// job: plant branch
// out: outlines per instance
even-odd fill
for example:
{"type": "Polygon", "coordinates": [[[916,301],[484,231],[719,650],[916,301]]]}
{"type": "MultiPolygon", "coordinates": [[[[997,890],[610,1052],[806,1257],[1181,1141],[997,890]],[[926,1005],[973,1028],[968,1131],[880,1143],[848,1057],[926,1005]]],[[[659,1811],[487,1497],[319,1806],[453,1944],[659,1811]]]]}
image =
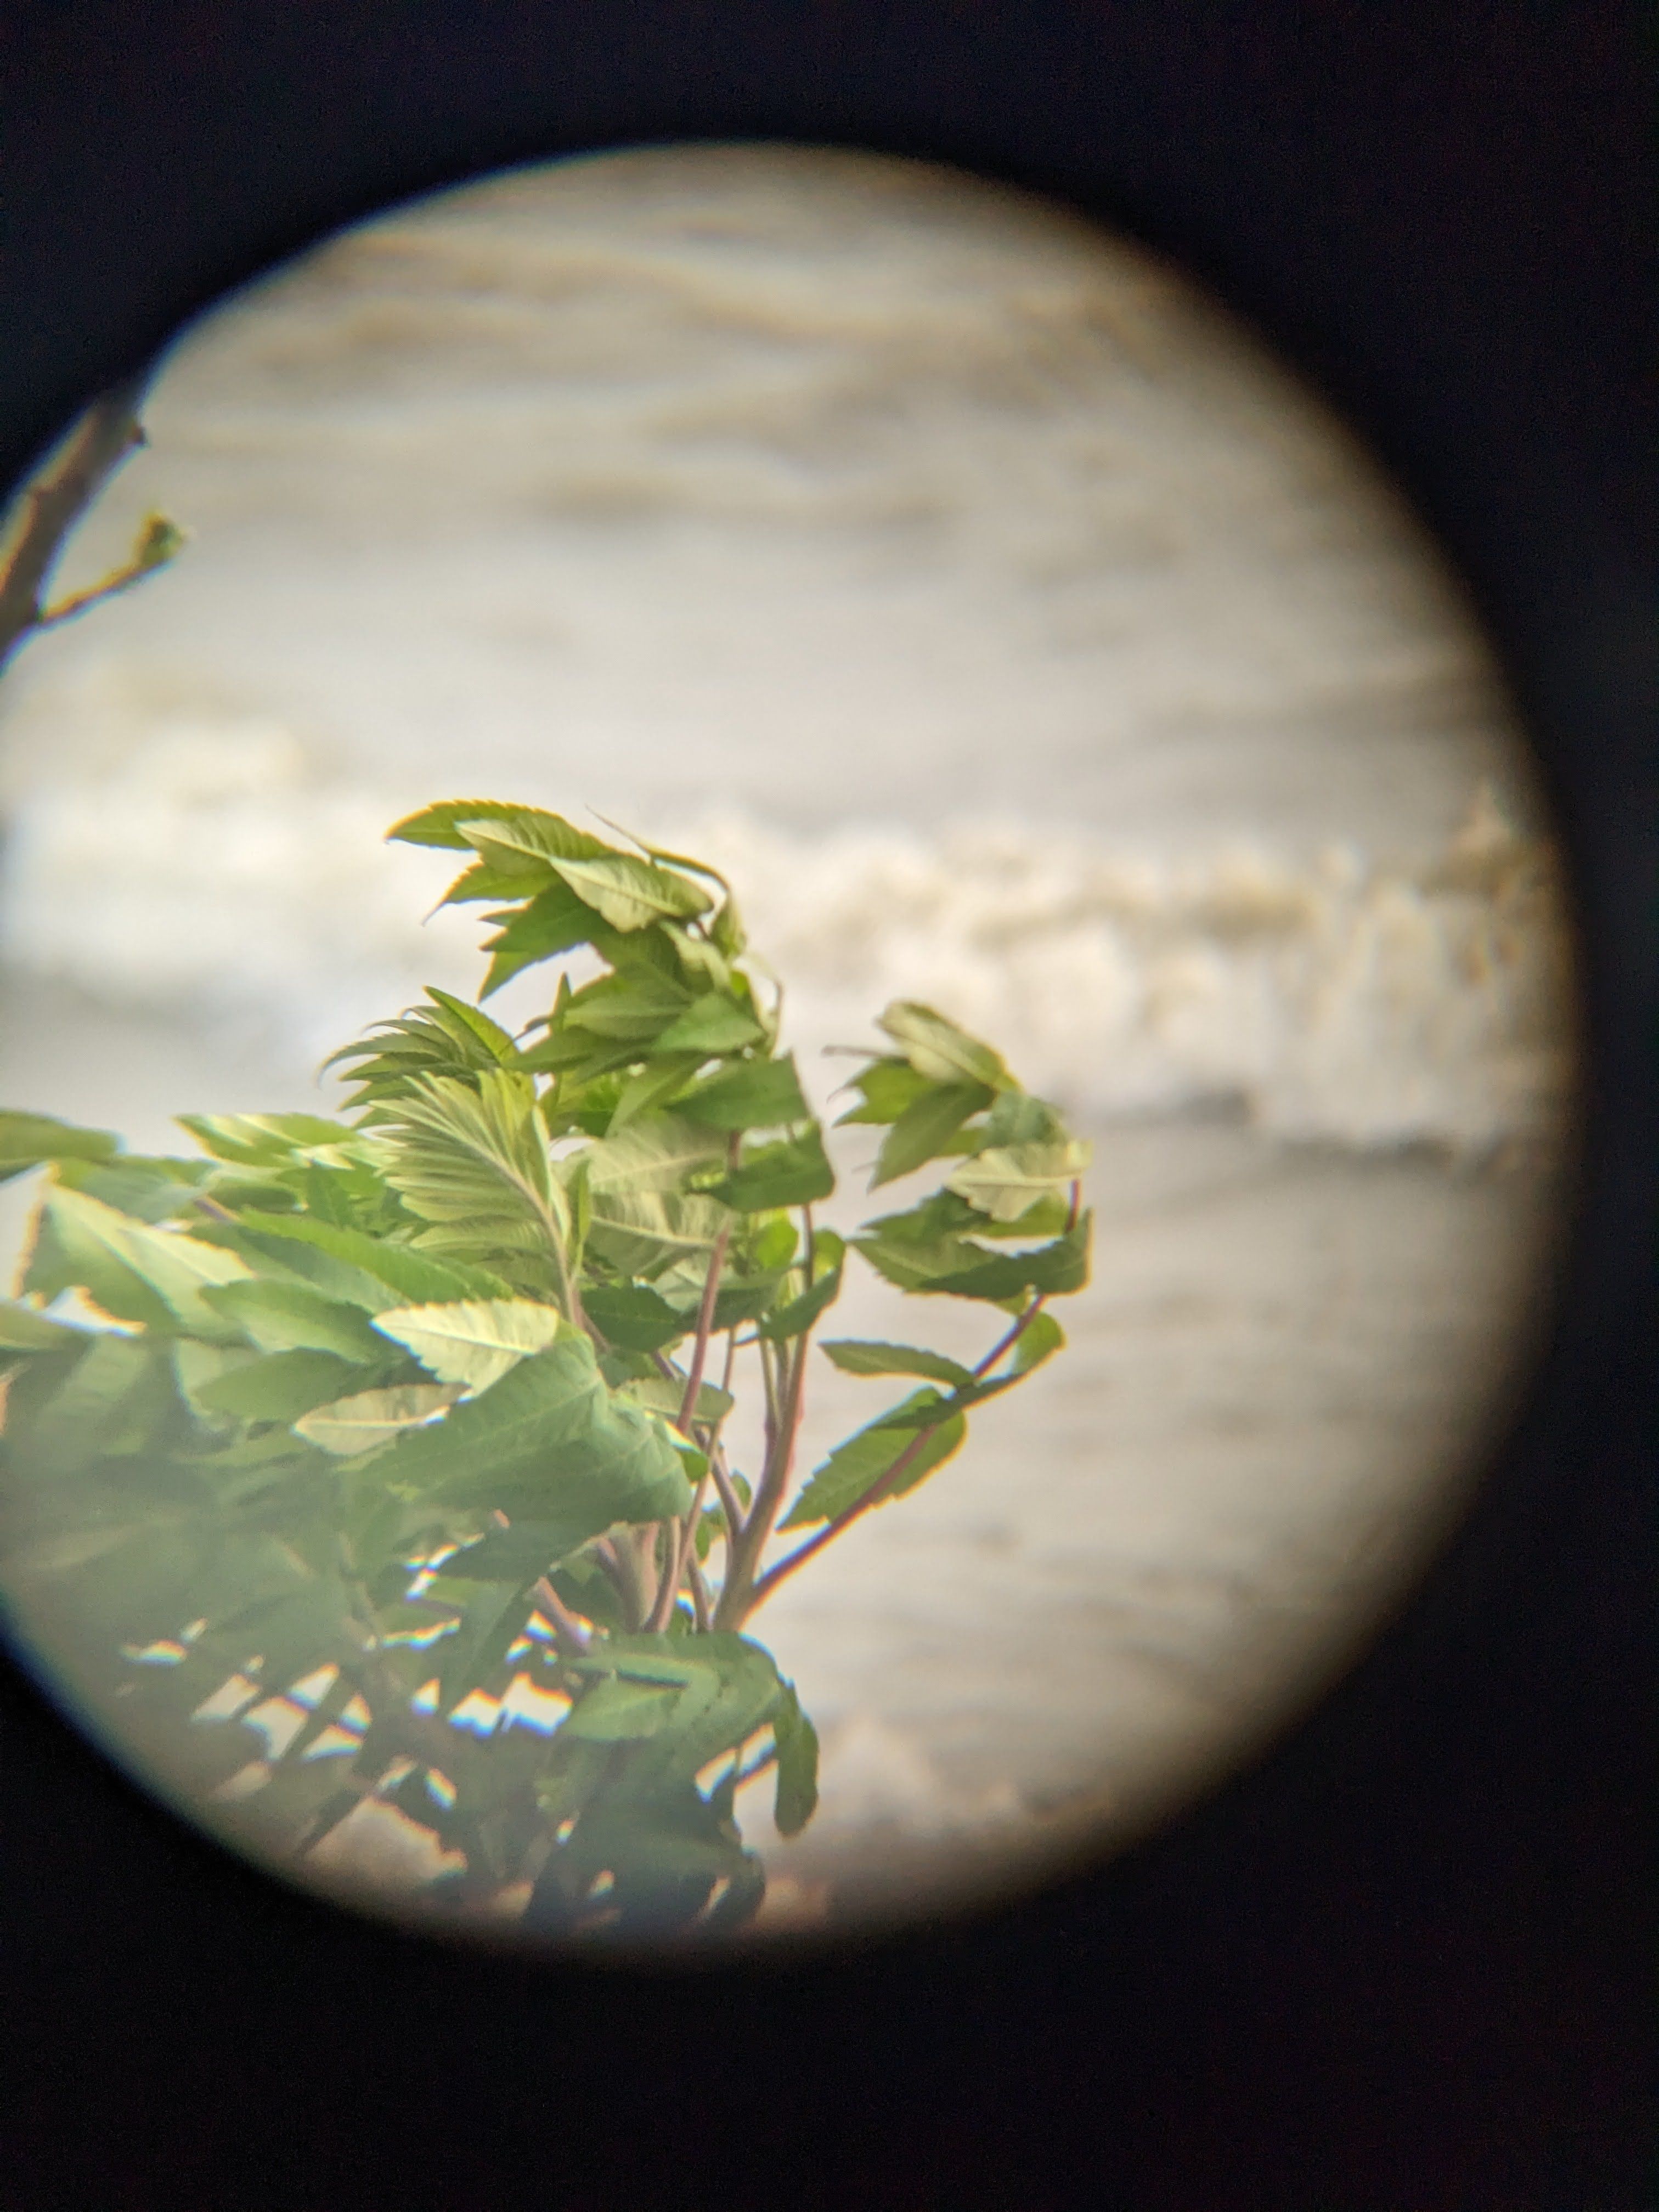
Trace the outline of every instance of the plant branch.
{"type": "Polygon", "coordinates": [[[730,1236],[730,1224],[723,1224],[714,1240],[699,1310],[693,1353],[678,1424],[682,1433],[689,1433],[705,1366],[721,1270],[730,1236]]]}
{"type": "Polygon", "coordinates": [[[754,1604],[751,1590],[760,1553],[770,1534],[787,1488],[802,1413],[805,1375],[810,1343],[810,1331],[799,1339],[795,1353],[788,1364],[781,1419],[717,1608],[717,1626],[738,1627],[754,1604]]]}
{"type": "Polygon", "coordinates": [[[730,1542],[733,1544],[743,1531],[745,1517],[742,1505],[731,1479],[726,1459],[724,1446],[716,1438],[708,1456],[712,1478],[727,1522],[730,1542]]]}
{"type": "Polygon", "coordinates": [[[131,586],[167,562],[177,545],[179,534],[161,518],[154,518],[133,556],[94,585],[76,593],[39,614],[33,626],[36,634],[50,630],[94,606],[129,589],[131,586]]]}
{"type": "MultiPolygon", "coordinates": [[[[0,668],[4,665],[22,640],[43,626],[41,600],[46,581],[70,533],[112,474],[134,449],[145,442],[137,410],[150,373],[148,368],[95,398],[70,434],[54,465],[25,494],[22,525],[0,577],[0,668]]],[[[53,621],[74,608],[56,611],[53,621]]]]}
{"type": "Polygon", "coordinates": [[[689,1512],[682,1523],[668,1523],[668,1557],[648,1626],[651,1632],[662,1633],[666,1630],[685,1571],[688,1555],[693,1551],[696,1529],[708,1486],[708,1470],[707,1467],[696,1486],[689,1512]]]}
{"type": "Polygon", "coordinates": [[[696,1558],[694,1546],[687,1559],[687,1574],[692,1595],[696,1620],[699,1632],[707,1633],[712,1630],[712,1618],[708,1589],[696,1558]]]}
{"type": "MultiPolygon", "coordinates": [[[[758,1607],[781,1582],[833,1540],[850,1524],[885,1499],[942,1423],[938,1420],[921,1429],[878,1479],[864,1493],[755,1583],[744,1607],[744,1618],[758,1607]]],[[[979,1381],[1009,1352],[1044,1305],[1044,1296],[1036,1292],[1013,1324],[970,1372],[979,1381]]]]}
{"type": "Polygon", "coordinates": [[[532,1593],[538,1608],[552,1622],[558,1638],[579,1655],[586,1653],[591,1647],[591,1636],[558,1596],[547,1576],[544,1575],[534,1584],[532,1593]]]}

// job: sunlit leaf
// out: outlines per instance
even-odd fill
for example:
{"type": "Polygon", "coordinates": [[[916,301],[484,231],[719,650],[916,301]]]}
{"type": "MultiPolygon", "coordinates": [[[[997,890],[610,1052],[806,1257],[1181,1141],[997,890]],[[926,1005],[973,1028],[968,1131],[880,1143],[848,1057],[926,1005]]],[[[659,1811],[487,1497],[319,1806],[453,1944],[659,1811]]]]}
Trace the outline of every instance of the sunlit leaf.
{"type": "Polygon", "coordinates": [[[726,1140],[716,1133],[674,1114],[657,1113],[633,1121],[621,1132],[593,1144],[587,1151],[589,1187],[596,1209],[603,1212],[613,1196],[681,1191],[688,1177],[718,1167],[726,1160],[726,1140]]]}
{"type": "Polygon", "coordinates": [[[332,1455],[349,1457],[374,1449],[414,1428],[422,1427],[444,1413],[456,1398],[455,1386],[416,1384],[367,1391],[322,1405],[292,1424],[295,1432],[332,1455]]]}
{"type": "Polygon", "coordinates": [[[678,1260],[692,1258],[706,1261],[723,1228],[728,1231],[734,1218],[731,1210],[711,1197],[615,1188],[593,1193],[593,1217],[588,1241],[594,1251],[624,1275],[656,1276],[678,1260]]]}
{"type": "Polygon", "coordinates": [[[893,1039],[912,1069],[932,1083],[978,1085],[997,1091],[1015,1086],[999,1054],[929,1006],[911,1001],[894,1001],[878,1019],[878,1026],[893,1039]]]}
{"type": "Polygon", "coordinates": [[[494,1070],[479,1075],[477,1091],[447,1078],[420,1078],[409,1095],[386,1103],[385,1128],[391,1155],[386,1174],[410,1209],[432,1224],[422,1241],[467,1254],[503,1248],[545,1255],[556,1263],[568,1232],[563,1196],[551,1171],[532,1085],[523,1075],[494,1070]]]}
{"type": "Polygon", "coordinates": [[[379,1332],[405,1346],[440,1381],[477,1391],[488,1387],[526,1354],[544,1350],[567,1326],[555,1308],[523,1299],[416,1305],[380,1313],[374,1325],[379,1332]]]}
{"type": "Polygon", "coordinates": [[[88,1331],[50,1319],[34,1307],[8,1302],[0,1302],[0,1352],[73,1352],[83,1348],[88,1341],[88,1331]]]}
{"type": "Polygon", "coordinates": [[[520,835],[534,835],[541,841],[537,849],[574,857],[607,851],[602,842],[580,830],[556,815],[524,805],[484,799],[462,799],[434,803],[399,821],[386,833],[388,840],[465,850],[472,841],[456,826],[460,823],[513,824],[520,835]]]}
{"type": "Polygon", "coordinates": [[[1079,1177],[1089,1164],[1091,1147],[1083,1142],[1035,1143],[984,1149],[954,1171],[947,1180],[946,1188],[963,1196],[977,1209],[1004,1223],[1019,1219],[1038,1200],[1079,1177]]]}
{"type": "Polygon", "coordinates": [[[49,1192],[42,1210],[40,1227],[22,1286],[51,1296],[69,1286],[82,1287],[106,1313],[167,1334],[182,1328],[211,1340],[234,1333],[203,1296],[208,1289],[246,1279],[251,1271],[235,1255],[184,1235],[160,1230],[136,1221],[82,1193],[60,1188],[49,1192]]]}

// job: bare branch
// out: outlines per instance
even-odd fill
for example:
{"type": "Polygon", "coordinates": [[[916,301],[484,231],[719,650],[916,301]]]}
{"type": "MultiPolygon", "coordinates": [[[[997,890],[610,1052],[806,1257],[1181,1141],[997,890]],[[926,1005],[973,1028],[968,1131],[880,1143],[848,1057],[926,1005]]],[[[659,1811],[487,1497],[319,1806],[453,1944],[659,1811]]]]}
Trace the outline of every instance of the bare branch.
{"type": "MultiPolygon", "coordinates": [[[[137,413],[150,372],[147,369],[97,398],[81,416],[52,465],[24,492],[22,526],[0,576],[0,668],[3,667],[19,644],[43,623],[42,598],[46,580],[68,536],[110,477],[131,452],[146,441],[137,413]]],[[[76,607],[72,602],[51,618],[58,621],[76,607]]]]}

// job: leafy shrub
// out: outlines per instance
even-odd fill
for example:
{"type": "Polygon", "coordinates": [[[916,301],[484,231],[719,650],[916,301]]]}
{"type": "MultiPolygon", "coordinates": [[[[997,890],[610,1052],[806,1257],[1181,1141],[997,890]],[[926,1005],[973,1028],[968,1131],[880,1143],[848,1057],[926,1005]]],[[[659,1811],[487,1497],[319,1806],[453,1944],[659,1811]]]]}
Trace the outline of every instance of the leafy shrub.
{"type": "Polygon", "coordinates": [[[129,1716],[122,1731],[202,1794],[254,1778],[232,1819],[296,1863],[368,1795],[391,1802],[465,1863],[434,1887],[462,1908],[529,1887],[524,1925],[561,1938],[602,1929],[625,1939],[743,1925],[765,1887],[733,1816],[736,1789],[771,1765],[778,1829],[799,1832],[816,1806],[816,1736],[768,1650],[742,1632],[769,1595],[856,1518],[908,1492],[960,1449],[972,1409],[1022,1381],[1064,1343],[1048,1303],[1085,1282],[1091,1220],[1079,1207],[1085,1150],[988,1048],[922,1005],[895,1003],[880,1018],[888,1048],[860,1056],[846,1121],[883,1131],[872,1188],[943,1162],[938,1188],[845,1240],[813,1219],[834,1174],[727,885],[684,855],[610,845],[537,808],[466,799],[427,807],[390,835],[470,855],[446,900],[489,906],[484,999],[526,966],[588,953],[599,971],[578,988],[562,963],[550,1010],[517,1035],[442,990],[333,1055],[351,1091],[347,1117],[181,1115],[200,1158],[130,1155],[112,1135],[21,1112],[0,1114],[0,1177],[48,1170],[17,1298],[3,1307],[4,1580],[27,1618],[72,1621],[76,1678],[129,1716]],[[896,1381],[903,1395],[799,1480],[793,1463],[810,1352],[853,1255],[904,1292],[985,1305],[994,1341],[972,1366],[911,1344],[831,1340],[817,1349],[847,1373],[896,1381]],[[757,1392],[763,1443],[750,1478],[730,1463],[725,1431],[741,1388],[757,1392]],[[284,1705],[294,1732],[279,1751],[246,1717],[284,1705]]]}

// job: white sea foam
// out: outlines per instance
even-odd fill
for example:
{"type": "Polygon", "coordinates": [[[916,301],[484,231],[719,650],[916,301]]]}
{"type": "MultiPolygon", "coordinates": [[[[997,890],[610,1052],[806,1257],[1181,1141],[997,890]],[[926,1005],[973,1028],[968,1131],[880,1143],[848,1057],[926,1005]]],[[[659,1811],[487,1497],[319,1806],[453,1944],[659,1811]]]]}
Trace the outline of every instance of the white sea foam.
{"type": "MultiPolygon", "coordinates": [[[[911,827],[840,825],[816,837],[738,811],[632,827],[708,858],[732,878],[753,938],[787,987],[789,1030],[821,1101],[842,1073],[821,1047],[872,1042],[871,1017],[891,997],[922,998],[998,1042],[1027,1084],[1091,1117],[1236,1100],[1273,1133],[1370,1146],[1421,1139],[1478,1148],[1549,1126],[1571,1076],[1570,956],[1550,854],[1482,792],[1452,840],[1417,860],[1378,858],[1346,843],[1291,856],[1262,841],[1115,847],[1079,832],[960,819],[929,836],[911,827]]],[[[9,818],[0,881],[0,941],[13,968],[111,1003],[266,1035],[284,1061],[314,1061],[368,1021],[398,1011],[429,981],[469,993],[479,976],[477,908],[427,914],[446,884],[450,857],[382,842],[410,794],[319,775],[303,747],[277,723],[174,725],[100,772],[20,795],[9,818]]],[[[527,1018],[546,992],[544,970],[504,994],[508,1015],[527,1018]]]]}

